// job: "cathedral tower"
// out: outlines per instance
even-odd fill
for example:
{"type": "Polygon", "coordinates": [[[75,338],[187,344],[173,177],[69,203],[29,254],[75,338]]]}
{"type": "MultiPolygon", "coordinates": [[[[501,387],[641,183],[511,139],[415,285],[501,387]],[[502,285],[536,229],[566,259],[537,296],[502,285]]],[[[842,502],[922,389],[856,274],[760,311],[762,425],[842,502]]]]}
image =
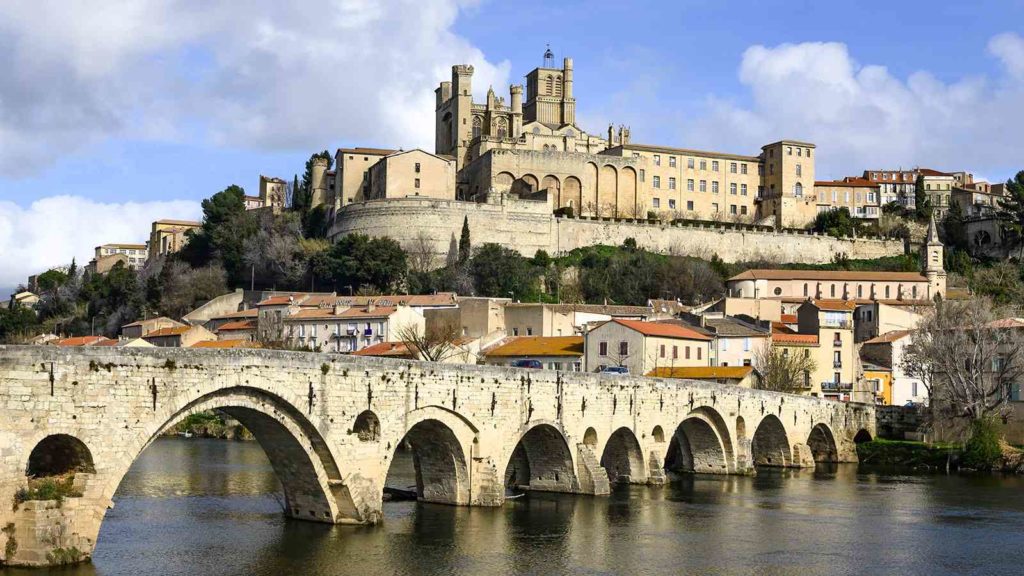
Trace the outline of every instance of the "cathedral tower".
{"type": "Polygon", "coordinates": [[[536,121],[555,127],[566,125],[575,125],[575,100],[573,96],[573,62],[571,58],[564,58],[562,69],[555,68],[554,59],[549,48],[545,53],[545,65],[535,69],[527,75],[527,98],[524,109],[524,125],[536,121]]]}
{"type": "Polygon", "coordinates": [[[946,290],[946,273],[944,269],[944,247],[938,237],[934,215],[932,214],[922,250],[922,272],[929,282],[929,298],[939,295],[945,296],[946,290]]]}

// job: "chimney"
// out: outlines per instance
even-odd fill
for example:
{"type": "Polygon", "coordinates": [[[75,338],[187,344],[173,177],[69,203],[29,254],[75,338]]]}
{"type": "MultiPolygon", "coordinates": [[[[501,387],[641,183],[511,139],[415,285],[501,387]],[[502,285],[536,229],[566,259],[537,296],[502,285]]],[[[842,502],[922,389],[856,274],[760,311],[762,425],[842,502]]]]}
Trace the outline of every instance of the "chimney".
{"type": "Polygon", "coordinates": [[[376,308],[375,300],[371,299],[367,301],[367,307],[366,305],[367,312],[374,312],[376,308]]]}

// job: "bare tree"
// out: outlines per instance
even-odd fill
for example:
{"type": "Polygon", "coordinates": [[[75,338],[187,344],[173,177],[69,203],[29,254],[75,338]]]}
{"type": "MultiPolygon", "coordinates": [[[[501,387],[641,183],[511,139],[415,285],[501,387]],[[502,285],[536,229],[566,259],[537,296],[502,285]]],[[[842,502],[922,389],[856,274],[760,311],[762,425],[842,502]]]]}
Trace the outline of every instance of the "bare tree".
{"type": "Polygon", "coordinates": [[[450,321],[443,321],[431,325],[421,331],[417,325],[411,324],[399,328],[396,334],[411,354],[424,361],[433,362],[442,362],[458,354],[460,350],[456,343],[459,337],[459,330],[455,323],[450,321]]]}
{"type": "MultiPolygon", "coordinates": [[[[436,258],[432,240],[426,232],[420,231],[415,238],[408,243],[405,249],[408,259],[409,271],[414,274],[418,274],[427,273],[433,270],[436,258]]],[[[454,233],[452,239],[454,243],[454,233]]]]}
{"type": "Polygon", "coordinates": [[[817,368],[815,360],[808,354],[767,343],[755,351],[754,366],[761,376],[757,385],[759,389],[781,392],[796,393],[806,389],[810,376],[817,368]]]}
{"type": "Polygon", "coordinates": [[[1010,387],[1024,375],[1024,359],[1020,349],[1024,342],[1024,327],[1014,319],[1000,320],[1008,317],[985,297],[961,301],[938,300],[932,311],[924,317],[913,334],[903,360],[904,371],[910,376],[922,380],[929,394],[932,416],[936,419],[953,419],[968,423],[992,417],[1004,417],[1009,410],[1010,387]]]}

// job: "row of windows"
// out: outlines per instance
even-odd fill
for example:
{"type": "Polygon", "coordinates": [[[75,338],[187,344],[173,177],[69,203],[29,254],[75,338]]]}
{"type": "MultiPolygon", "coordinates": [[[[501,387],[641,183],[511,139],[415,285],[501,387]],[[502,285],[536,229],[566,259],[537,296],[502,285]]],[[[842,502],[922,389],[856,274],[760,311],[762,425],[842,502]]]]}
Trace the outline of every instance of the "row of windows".
{"type": "MultiPolygon", "coordinates": [[[[625,357],[629,355],[629,342],[620,340],[618,348],[618,356],[625,357]]],[[[599,342],[599,355],[605,357],[609,356],[608,352],[609,348],[607,340],[599,342]]],[[[679,359],[679,346],[673,345],[671,348],[671,359],[679,359]]],[[[684,359],[691,359],[691,346],[683,346],[684,359]]],[[[703,355],[701,347],[697,346],[692,348],[695,350],[695,358],[700,361],[703,355]]],[[[661,344],[659,352],[661,358],[666,358],[667,345],[661,344]]]]}
{"type": "MultiPolygon", "coordinates": [[[[744,163],[729,162],[729,172],[733,174],[748,174],[748,164],[744,163]]],[[[718,172],[720,168],[720,162],[717,160],[711,160],[711,171],[718,172]]],[[[687,168],[694,169],[697,164],[695,158],[687,157],[687,168]]],[[[658,166],[662,166],[662,158],[660,154],[654,154],[653,159],[654,165],[658,166]]],[[[673,156],[668,156],[668,163],[669,167],[677,167],[677,157],[673,156]]],[[[699,164],[700,170],[707,170],[708,162],[706,159],[700,159],[699,164]]],[[[639,159],[640,153],[634,153],[633,156],[639,159]]]]}
{"type": "MultiPolygon", "coordinates": [[[[748,184],[744,184],[730,183],[729,188],[731,195],[737,195],[748,196],[748,184]]],[[[661,176],[652,176],[652,187],[656,189],[661,189],[661,176]]],[[[673,190],[677,189],[677,181],[675,177],[668,177],[668,189],[673,190]]],[[[688,178],[686,190],[691,192],[695,191],[696,181],[688,178]]],[[[699,180],[699,192],[707,192],[708,180],[699,180]]],[[[719,181],[711,181],[711,191],[714,195],[719,193],[719,181]]],[[[644,170],[640,170],[640,180],[645,182],[645,175],[644,170]]],[[[759,187],[759,192],[761,192],[763,187],[759,187]]]]}
{"type": "MultiPolygon", "coordinates": [[[[732,204],[729,207],[730,214],[748,215],[748,206],[732,204]]],[[[661,209],[661,202],[660,198],[652,198],[652,207],[655,209],[661,209]]],[[[674,210],[678,207],[675,199],[669,199],[667,203],[669,210],[674,210]]],[[[686,211],[694,211],[694,201],[686,201],[686,211]]],[[[720,210],[720,207],[718,203],[712,203],[712,212],[717,214],[720,210]]]]}
{"type": "MultiPolygon", "coordinates": [[[[878,194],[872,191],[866,194],[867,202],[873,204],[878,202],[878,194]]],[[[844,190],[843,202],[848,203],[851,201],[851,195],[849,190],[844,190]]],[[[857,191],[854,196],[857,203],[861,203],[865,195],[861,192],[857,191]]],[[[832,202],[836,204],[839,200],[839,195],[837,190],[832,190],[832,202]]]]}
{"type": "MultiPolygon", "coordinates": [[[[856,298],[860,299],[865,297],[865,292],[863,284],[858,284],[856,290],[856,298]]],[[[837,284],[831,284],[829,293],[831,298],[837,298],[837,284]]],[[[911,298],[918,298],[918,285],[911,285],[911,298]]],[[[891,286],[887,285],[884,288],[884,298],[887,299],[891,298],[891,286]]],[[[810,296],[810,289],[809,284],[804,283],[803,288],[803,294],[805,297],[810,296]]],[[[775,290],[775,295],[781,295],[781,288],[777,287],[775,290]]]]}
{"type": "MultiPolygon", "coordinates": [[[[795,150],[796,157],[802,156],[811,157],[811,149],[799,147],[787,146],[786,149],[786,155],[792,156],[795,150]]],[[[774,157],[774,149],[769,149],[769,157],[774,157]]]]}

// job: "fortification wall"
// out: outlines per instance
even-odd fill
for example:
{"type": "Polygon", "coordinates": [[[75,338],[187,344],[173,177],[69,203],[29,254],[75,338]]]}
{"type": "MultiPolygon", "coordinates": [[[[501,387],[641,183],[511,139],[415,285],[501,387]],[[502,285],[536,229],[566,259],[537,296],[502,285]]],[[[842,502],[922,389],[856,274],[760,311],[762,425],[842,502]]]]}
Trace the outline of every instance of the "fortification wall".
{"type": "Polygon", "coordinates": [[[485,203],[409,198],[381,200],[349,204],[339,211],[330,234],[332,240],[350,233],[392,237],[407,248],[420,244],[418,237],[425,238],[440,262],[447,255],[452,237],[459,238],[464,219],[468,220],[473,245],[494,241],[530,257],[539,249],[556,254],[595,244],[619,245],[627,238],[634,238],[640,247],[653,251],[710,258],[714,253],[727,262],[757,259],[785,262],[828,263],[838,253],[844,253],[851,259],[874,258],[903,254],[904,249],[902,241],[872,239],[839,239],[810,233],[754,231],[730,229],[726,226],[683,224],[675,225],[637,221],[556,217],[552,215],[550,202],[523,200],[507,197],[491,203],[485,203]]]}

